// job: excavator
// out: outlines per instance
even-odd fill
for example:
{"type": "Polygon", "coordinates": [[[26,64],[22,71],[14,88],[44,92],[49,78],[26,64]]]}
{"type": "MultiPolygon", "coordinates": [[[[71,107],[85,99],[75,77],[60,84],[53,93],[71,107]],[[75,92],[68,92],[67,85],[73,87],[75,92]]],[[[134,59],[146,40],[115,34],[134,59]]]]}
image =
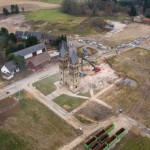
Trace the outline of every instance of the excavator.
{"type": "Polygon", "coordinates": [[[81,62],[83,68],[83,60],[87,61],[93,68],[93,71],[98,72],[102,69],[98,67],[97,67],[91,62],[85,58],[83,58],[82,57],[81,62]]]}

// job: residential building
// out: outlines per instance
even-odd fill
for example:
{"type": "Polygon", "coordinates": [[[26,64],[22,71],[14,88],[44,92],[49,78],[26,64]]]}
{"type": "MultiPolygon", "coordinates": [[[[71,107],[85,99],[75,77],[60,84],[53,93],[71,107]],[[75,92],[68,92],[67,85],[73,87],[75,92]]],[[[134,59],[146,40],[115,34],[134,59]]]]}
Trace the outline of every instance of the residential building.
{"type": "Polygon", "coordinates": [[[19,51],[15,52],[14,55],[18,56],[22,56],[25,60],[37,55],[38,55],[48,50],[47,49],[47,48],[45,44],[43,43],[39,43],[41,44],[37,44],[33,46],[29,47],[19,51]]]}
{"type": "Polygon", "coordinates": [[[138,15],[140,16],[135,16],[134,19],[135,22],[142,23],[144,18],[144,16],[142,15],[138,15]]]}
{"type": "Polygon", "coordinates": [[[150,18],[144,18],[143,21],[144,24],[146,24],[150,25],[150,18]]]}
{"type": "Polygon", "coordinates": [[[42,68],[47,64],[50,62],[50,55],[46,52],[43,53],[38,55],[34,57],[30,58],[27,60],[27,64],[30,69],[35,70],[42,68]]]}
{"type": "Polygon", "coordinates": [[[14,74],[17,72],[19,72],[19,68],[17,64],[12,60],[12,61],[7,62],[1,69],[2,76],[3,78],[8,80],[14,77],[14,74]]]}
{"type": "Polygon", "coordinates": [[[26,39],[30,37],[30,36],[34,36],[39,40],[37,41],[42,42],[46,44],[51,44],[54,40],[58,39],[58,36],[54,35],[51,35],[39,32],[27,31],[16,31],[16,33],[15,34],[18,39],[26,39]]]}

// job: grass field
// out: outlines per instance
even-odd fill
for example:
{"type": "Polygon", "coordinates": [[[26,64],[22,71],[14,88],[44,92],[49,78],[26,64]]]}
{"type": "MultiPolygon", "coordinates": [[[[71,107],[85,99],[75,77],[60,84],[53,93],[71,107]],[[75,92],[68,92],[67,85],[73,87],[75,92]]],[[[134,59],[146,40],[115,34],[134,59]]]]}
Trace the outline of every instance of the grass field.
{"type": "MultiPolygon", "coordinates": [[[[35,30],[43,32],[49,32],[55,34],[75,34],[86,35],[93,34],[97,33],[97,32],[92,22],[92,18],[82,17],[73,16],[68,14],[63,13],[60,9],[53,9],[49,10],[40,10],[32,12],[27,13],[25,14],[28,21],[29,19],[31,26],[31,27],[34,31],[35,30]]],[[[98,30],[99,32],[100,33],[105,31],[99,28],[98,30]]]]}
{"type": "Polygon", "coordinates": [[[116,110],[122,108],[124,112],[125,113],[131,117],[134,118],[148,126],[150,126],[150,117],[149,119],[150,114],[149,110],[150,106],[150,100],[149,102],[150,96],[149,90],[150,86],[150,78],[149,74],[150,58],[150,51],[145,50],[143,49],[137,48],[108,59],[109,63],[111,64],[113,69],[114,69],[118,72],[122,72],[124,78],[130,78],[136,81],[137,85],[137,86],[133,88],[129,85],[124,83],[121,83],[116,86],[112,89],[105,93],[100,96],[99,98],[109,104],[116,110]]]}
{"type": "Polygon", "coordinates": [[[123,139],[122,139],[120,143],[117,144],[113,150],[148,150],[150,147],[150,139],[146,138],[148,137],[143,137],[139,135],[137,135],[134,133],[130,131],[127,135],[125,135],[123,139]]]}
{"type": "Polygon", "coordinates": [[[61,22],[69,21],[73,21],[76,17],[66,14],[63,13],[58,9],[47,10],[49,9],[45,10],[40,10],[28,13],[27,13],[26,17],[27,15],[27,19],[31,20],[35,20],[35,21],[40,20],[51,21],[55,21],[53,22],[58,21],[63,21],[61,22]]]}
{"type": "Polygon", "coordinates": [[[46,2],[54,4],[61,4],[63,0],[38,0],[36,1],[46,2]]]}
{"type": "Polygon", "coordinates": [[[50,76],[46,78],[40,80],[40,81],[33,83],[33,86],[37,88],[35,89],[37,89],[42,93],[45,95],[47,95],[56,90],[56,88],[54,84],[55,82],[59,80],[59,74],[55,74],[55,75],[50,76]]]}
{"type": "MultiPolygon", "coordinates": [[[[58,150],[58,146],[59,147],[70,142],[76,137],[77,137],[79,133],[73,128],[47,108],[36,100],[28,93],[24,91],[21,91],[19,105],[19,110],[13,114],[13,116],[6,121],[1,127],[0,125],[0,149],[5,150],[38,150],[36,149],[45,150],[58,150]]],[[[19,93],[15,94],[18,98],[17,94],[19,93]]]]}
{"type": "Polygon", "coordinates": [[[60,95],[60,96],[54,99],[53,101],[58,104],[58,105],[62,107],[68,111],[70,112],[78,107],[87,100],[79,98],[76,97],[72,97],[67,95],[60,95]]]}

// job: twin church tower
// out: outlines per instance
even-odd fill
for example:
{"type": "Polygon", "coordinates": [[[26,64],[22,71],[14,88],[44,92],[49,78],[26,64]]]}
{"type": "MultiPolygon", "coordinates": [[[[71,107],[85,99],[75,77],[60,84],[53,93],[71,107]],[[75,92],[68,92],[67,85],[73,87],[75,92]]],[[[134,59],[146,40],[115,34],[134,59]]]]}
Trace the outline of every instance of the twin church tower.
{"type": "Polygon", "coordinates": [[[80,89],[80,83],[79,70],[79,66],[80,66],[78,58],[76,49],[73,45],[69,45],[66,41],[62,41],[60,45],[59,46],[59,52],[60,50],[59,59],[59,66],[60,80],[60,84],[67,87],[68,89],[69,90],[74,93],[78,92],[80,89]]]}

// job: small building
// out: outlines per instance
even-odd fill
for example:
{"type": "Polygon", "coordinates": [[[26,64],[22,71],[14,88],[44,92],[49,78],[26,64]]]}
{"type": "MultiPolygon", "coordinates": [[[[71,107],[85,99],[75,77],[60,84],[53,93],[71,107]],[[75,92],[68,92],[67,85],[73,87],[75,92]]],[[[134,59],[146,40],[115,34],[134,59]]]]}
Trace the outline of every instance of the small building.
{"type": "Polygon", "coordinates": [[[24,49],[16,52],[14,53],[13,54],[17,56],[22,56],[25,60],[32,57],[40,54],[47,51],[47,48],[45,44],[43,43],[39,43],[41,44],[37,44],[35,45],[24,49]]]}
{"type": "Polygon", "coordinates": [[[150,18],[144,18],[143,21],[144,24],[146,24],[150,25],[150,18]]]}
{"type": "Polygon", "coordinates": [[[54,35],[51,35],[39,32],[27,31],[16,31],[15,36],[16,34],[17,39],[26,39],[30,37],[30,36],[34,36],[39,40],[37,41],[42,42],[46,44],[50,44],[57,39],[58,39],[58,36],[54,35]]]}
{"type": "Polygon", "coordinates": [[[142,15],[138,16],[135,16],[133,20],[134,20],[134,22],[142,23],[144,18],[144,16],[142,15]]]}
{"type": "Polygon", "coordinates": [[[19,68],[17,64],[12,60],[12,61],[7,62],[1,69],[2,77],[7,80],[8,80],[14,77],[14,74],[17,72],[19,72],[19,68]]]}
{"type": "Polygon", "coordinates": [[[50,57],[48,53],[46,52],[43,53],[38,55],[27,60],[27,64],[30,69],[35,70],[42,68],[47,64],[50,62],[50,57]]]}
{"type": "Polygon", "coordinates": [[[12,74],[13,75],[17,72],[19,72],[19,68],[17,64],[16,64],[13,60],[8,62],[1,68],[1,72],[5,74],[12,74]]]}

